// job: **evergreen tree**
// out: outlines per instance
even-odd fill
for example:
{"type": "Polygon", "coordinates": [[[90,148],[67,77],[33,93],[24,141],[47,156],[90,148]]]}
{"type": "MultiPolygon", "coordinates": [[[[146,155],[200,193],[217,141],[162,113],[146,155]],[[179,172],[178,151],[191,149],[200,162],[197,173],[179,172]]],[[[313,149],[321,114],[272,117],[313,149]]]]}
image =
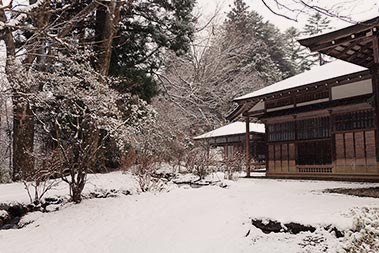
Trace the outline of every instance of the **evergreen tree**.
{"type": "Polygon", "coordinates": [[[192,13],[195,4],[195,0],[159,0],[151,4],[139,2],[132,8],[126,6],[121,9],[121,24],[113,42],[110,75],[120,77],[122,77],[123,82],[119,83],[118,89],[124,90],[128,90],[135,94],[139,95],[148,102],[158,91],[157,83],[154,74],[162,65],[162,53],[168,50],[172,51],[179,55],[183,54],[188,50],[194,29],[192,24],[195,20],[192,13]]]}
{"type": "Polygon", "coordinates": [[[285,32],[285,38],[287,53],[289,60],[293,65],[297,73],[301,73],[305,71],[310,69],[313,63],[306,58],[310,55],[310,51],[306,48],[300,45],[296,39],[300,36],[300,31],[294,27],[289,27],[285,32]]]}
{"type": "Polygon", "coordinates": [[[244,53],[248,52],[251,56],[249,62],[241,63],[244,67],[252,63],[256,69],[267,82],[274,82],[293,75],[297,73],[297,72],[287,55],[285,42],[282,38],[283,34],[272,24],[263,20],[263,17],[254,11],[249,11],[246,3],[242,0],[235,0],[234,5],[228,14],[224,24],[225,32],[226,33],[225,40],[226,42],[239,39],[240,41],[240,48],[245,48],[244,53]],[[249,47],[250,51],[245,49],[249,47]]]}
{"type": "MultiPolygon", "coordinates": [[[[304,27],[302,34],[310,37],[318,35],[322,33],[331,29],[330,24],[330,20],[326,17],[324,17],[319,13],[318,12],[308,18],[307,23],[304,27]]],[[[328,62],[330,61],[325,57],[326,56],[320,53],[316,52],[309,55],[308,59],[312,64],[313,65],[317,64],[322,65],[328,62]]]]}
{"type": "Polygon", "coordinates": [[[248,8],[249,8],[243,0],[235,0],[234,2],[234,6],[229,5],[232,9],[227,14],[227,18],[225,21],[226,26],[230,29],[232,28],[236,29],[241,32],[244,31],[248,31],[248,26],[250,25],[249,18],[249,13],[248,8]]]}

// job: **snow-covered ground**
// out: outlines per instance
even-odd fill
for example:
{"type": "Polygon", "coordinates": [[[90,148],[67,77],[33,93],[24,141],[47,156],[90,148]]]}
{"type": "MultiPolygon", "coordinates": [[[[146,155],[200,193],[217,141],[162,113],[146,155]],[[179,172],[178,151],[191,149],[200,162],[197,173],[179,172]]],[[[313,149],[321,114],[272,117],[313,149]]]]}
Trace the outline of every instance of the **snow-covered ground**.
{"type": "MultiPolygon", "coordinates": [[[[306,232],[296,235],[281,233],[264,234],[258,229],[252,226],[249,218],[267,218],[285,222],[296,222],[321,227],[325,225],[332,225],[342,230],[352,227],[351,209],[357,207],[379,207],[379,199],[354,197],[345,195],[322,193],[327,188],[378,186],[378,184],[369,184],[340,182],[258,179],[240,179],[235,182],[228,181],[229,187],[209,186],[198,188],[192,188],[188,186],[174,187],[168,192],[136,194],[114,198],[85,200],[79,205],[68,204],[59,211],[44,214],[35,212],[26,216],[24,220],[35,220],[30,225],[18,230],[0,230],[0,253],[17,252],[147,252],[182,252],[186,253],[211,252],[335,252],[342,240],[319,228],[315,233],[306,232]]],[[[91,183],[86,191],[96,188],[119,189],[132,189],[134,182],[130,175],[118,173],[104,174],[90,177],[91,183]]],[[[9,185],[0,185],[0,203],[4,200],[27,200],[22,185],[13,184],[9,185]]],[[[56,193],[64,192],[64,189],[58,189],[56,193]]]]}

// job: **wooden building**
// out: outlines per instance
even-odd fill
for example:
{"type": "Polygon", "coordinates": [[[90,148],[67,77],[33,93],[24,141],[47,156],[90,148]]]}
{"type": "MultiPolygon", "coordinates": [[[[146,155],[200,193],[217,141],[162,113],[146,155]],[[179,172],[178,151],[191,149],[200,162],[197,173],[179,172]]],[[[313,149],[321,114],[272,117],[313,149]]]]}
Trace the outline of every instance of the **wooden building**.
{"type": "Polygon", "coordinates": [[[317,51],[336,58],[340,60],[318,67],[246,95],[235,99],[239,106],[228,118],[232,119],[241,116],[248,122],[253,119],[263,122],[266,126],[266,153],[267,175],[273,177],[290,177],[379,180],[379,130],[379,21],[379,17],[374,19],[336,31],[299,41],[303,45],[308,47],[313,51],[317,51]]]}
{"type": "Polygon", "coordinates": [[[204,141],[208,144],[213,147],[222,147],[224,152],[223,153],[224,158],[229,159],[227,158],[233,157],[237,153],[245,153],[245,143],[246,139],[250,140],[249,141],[249,154],[250,160],[261,164],[265,162],[265,129],[264,124],[249,123],[249,137],[250,138],[246,138],[246,126],[245,122],[235,122],[193,138],[197,141],[204,141]]]}

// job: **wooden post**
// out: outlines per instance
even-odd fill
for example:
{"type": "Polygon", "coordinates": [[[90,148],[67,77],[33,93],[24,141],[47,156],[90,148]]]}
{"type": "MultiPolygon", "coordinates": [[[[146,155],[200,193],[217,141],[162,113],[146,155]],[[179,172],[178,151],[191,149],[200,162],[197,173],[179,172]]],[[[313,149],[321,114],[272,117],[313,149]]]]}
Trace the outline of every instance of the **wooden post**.
{"type": "Polygon", "coordinates": [[[246,177],[250,177],[251,176],[250,173],[250,124],[248,115],[245,119],[246,124],[245,141],[245,153],[246,171],[246,177]]]}
{"type": "Polygon", "coordinates": [[[373,52],[374,64],[370,69],[370,71],[372,75],[372,81],[374,97],[375,105],[375,118],[376,132],[375,136],[376,150],[376,159],[378,162],[379,156],[379,38],[376,34],[375,36],[374,34],[372,44],[373,48],[373,52]]]}

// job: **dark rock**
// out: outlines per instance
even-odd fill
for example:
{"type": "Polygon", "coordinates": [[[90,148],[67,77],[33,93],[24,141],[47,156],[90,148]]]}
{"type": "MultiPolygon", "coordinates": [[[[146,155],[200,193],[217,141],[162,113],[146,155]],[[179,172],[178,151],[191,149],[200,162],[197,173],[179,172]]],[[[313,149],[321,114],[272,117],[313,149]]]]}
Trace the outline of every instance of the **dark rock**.
{"type": "Polygon", "coordinates": [[[341,238],[345,236],[344,233],[339,230],[335,227],[331,227],[333,228],[326,229],[330,232],[334,232],[334,233],[336,237],[337,238],[341,238]]]}
{"type": "Polygon", "coordinates": [[[18,228],[17,225],[13,224],[6,224],[0,228],[3,230],[16,229],[18,228]]]}
{"type": "Polygon", "coordinates": [[[17,227],[17,225],[21,219],[21,217],[16,216],[18,217],[14,217],[10,220],[9,224],[14,225],[16,225],[17,227]]]}
{"type": "Polygon", "coordinates": [[[276,221],[270,220],[267,222],[263,222],[262,220],[256,219],[252,219],[252,225],[260,229],[265,233],[268,234],[272,232],[277,233],[283,231],[283,228],[280,222],[276,221]]]}
{"type": "Polygon", "coordinates": [[[18,228],[18,224],[22,216],[23,216],[29,211],[27,207],[23,206],[22,204],[8,205],[2,204],[0,210],[2,214],[0,217],[1,222],[0,223],[0,229],[11,229],[18,228]]]}
{"type": "Polygon", "coordinates": [[[9,215],[8,211],[4,210],[0,210],[0,219],[1,225],[3,225],[9,222],[11,218],[10,213],[9,215]]]}
{"type": "Polygon", "coordinates": [[[286,229],[289,233],[293,234],[297,234],[301,232],[315,232],[316,228],[312,226],[308,225],[304,225],[297,223],[292,222],[284,225],[287,229],[286,229]]]}
{"type": "Polygon", "coordinates": [[[20,204],[15,204],[17,205],[10,206],[7,210],[11,217],[21,217],[25,215],[28,211],[28,209],[24,206],[20,204]]]}
{"type": "Polygon", "coordinates": [[[121,193],[124,195],[131,195],[131,192],[128,190],[123,190],[121,193]]]}
{"type": "Polygon", "coordinates": [[[40,206],[37,206],[33,204],[29,204],[25,207],[28,209],[28,212],[40,211],[40,206]]]}
{"type": "Polygon", "coordinates": [[[47,205],[54,205],[61,204],[63,202],[63,198],[59,197],[48,197],[44,198],[44,203],[47,203],[47,205]]]}
{"type": "Polygon", "coordinates": [[[273,220],[265,221],[258,219],[252,219],[252,225],[262,230],[262,232],[266,233],[267,234],[272,232],[276,233],[283,232],[287,232],[293,234],[297,234],[301,232],[310,232],[312,233],[316,231],[315,227],[309,225],[305,225],[293,222],[282,225],[280,222],[273,220]]]}

